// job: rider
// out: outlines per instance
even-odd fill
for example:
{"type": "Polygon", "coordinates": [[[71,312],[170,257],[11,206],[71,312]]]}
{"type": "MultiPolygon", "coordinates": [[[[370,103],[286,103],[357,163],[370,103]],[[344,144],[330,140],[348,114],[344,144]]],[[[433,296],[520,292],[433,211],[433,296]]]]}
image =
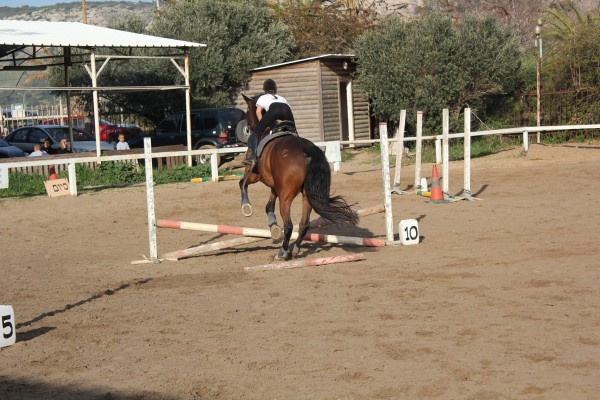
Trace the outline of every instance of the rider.
{"type": "Polygon", "coordinates": [[[277,95],[277,86],[274,80],[268,79],[263,82],[263,88],[264,94],[259,97],[256,101],[256,112],[259,122],[248,138],[248,146],[251,151],[250,156],[243,163],[251,166],[256,160],[256,150],[260,135],[277,120],[284,120],[294,122],[292,111],[286,99],[280,95],[277,95]]]}

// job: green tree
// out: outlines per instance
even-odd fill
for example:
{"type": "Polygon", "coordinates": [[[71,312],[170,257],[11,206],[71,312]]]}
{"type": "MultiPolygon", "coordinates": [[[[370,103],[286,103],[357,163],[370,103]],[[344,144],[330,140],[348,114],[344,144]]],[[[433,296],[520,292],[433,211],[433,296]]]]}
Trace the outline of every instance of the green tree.
{"type": "Polygon", "coordinates": [[[414,124],[417,111],[425,111],[425,129],[439,130],[441,123],[441,112],[443,108],[450,108],[456,122],[461,109],[468,106],[481,116],[496,97],[513,92],[519,85],[518,76],[520,53],[517,43],[510,31],[499,26],[492,17],[480,18],[468,17],[456,25],[451,18],[434,12],[420,20],[404,21],[394,16],[382,20],[375,30],[362,34],[355,43],[355,53],[357,60],[357,83],[368,95],[372,102],[372,109],[380,120],[397,121],[401,109],[407,109],[408,124],[414,124]]]}
{"type": "MultiPolygon", "coordinates": [[[[111,27],[164,37],[207,44],[207,46],[190,50],[190,80],[192,103],[193,107],[215,107],[230,106],[239,89],[247,85],[250,70],[263,65],[289,60],[294,43],[285,26],[272,18],[266,0],[242,0],[236,1],[214,0],[167,1],[155,15],[149,29],[144,29],[145,23],[132,19],[116,22],[111,27]]],[[[99,77],[99,85],[148,85],[183,84],[183,78],[167,60],[130,60],[122,62],[112,60],[99,77]]],[[[183,109],[185,105],[181,92],[171,91],[162,92],[106,93],[101,94],[126,110],[140,114],[156,122],[166,113],[183,109]]],[[[74,66],[71,82],[75,85],[91,83],[89,76],[81,66],[74,66]]],[[[140,55],[157,54],[158,51],[143,49],[119,49],[127,54],[140,55]]],[[[57,69],[53,75],[55,82],[61,82],[63,69],[57,69]]]]}

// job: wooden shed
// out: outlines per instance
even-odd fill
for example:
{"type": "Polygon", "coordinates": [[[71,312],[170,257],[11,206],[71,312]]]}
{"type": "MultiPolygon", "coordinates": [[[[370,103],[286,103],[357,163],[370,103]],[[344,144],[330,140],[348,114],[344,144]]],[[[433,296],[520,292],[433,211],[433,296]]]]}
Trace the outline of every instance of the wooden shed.
{"type": "MultiPolygon", "coordinates": [[[[298,131],[301,136],[314,141],[351,140],[370,139],[371,129],[369,106],[366,96],[356,87],[351,76],[355,69],[355,65],[352,61],[353,55],[347,54],[328,54],[284,63],[257,68],[251,71],[251,80],[243,93],[251,97],[262,92],[263,81],[271,77],[277,84],[279,93],[288,100],[294,114],[298,131]]],[[[240,93],[236,101],[236,106],[247,111],[246,104],[240,93]]]]}

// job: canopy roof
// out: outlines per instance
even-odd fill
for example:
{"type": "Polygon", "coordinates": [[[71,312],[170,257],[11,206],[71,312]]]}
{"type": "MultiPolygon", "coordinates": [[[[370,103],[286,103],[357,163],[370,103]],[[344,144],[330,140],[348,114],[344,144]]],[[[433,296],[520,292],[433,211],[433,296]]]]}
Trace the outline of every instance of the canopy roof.
{"type": "MultiPolygon", "coordinates": [[[[61,90],[67,92],[67,112],[71,121],[70,93],[76,91],[85,91],[92,92],[94,121],[95,132],[100,132],[99,121],[98,93],[104,91],[134,91],[185,90],[188,151],[191,150],[190,98],[189,71],[190,59],[189,52],[190,48],[207,46],[203,44],[128,32],[75,22],[0,20],[0,71],[25,71],[44,70],[48,66],[63,65],[65,73],[65,87],[23,87],[16,85],[12,87],[0,87],[0,90],[61,90]],[[98,78],[109,61],[115,59],[164,59],[170,61],[185,81],[184,85],[177,84],[154,86],[102,87],[97,84],[98,78]],[[83,63],[91,79],[91,86],[83,87],[70,87],[68,75],[70,66],[75,62],[83,63]],[[126,55],[122,48],[140,48],[173,49],[170,54],[150,55],[126,55]],[[97,53],[97,48],[108,48],[113,54],[97,53]],[[58,51],[39,51],[44,48],[54,48],[58,51]],[[72,49],[84,49],[73,53],[72,49]]],[[[96,135],[97,156],[101,155],[100,142],[100,135],[96,135]]],[[[188,155],[188,166],[192,164],[191,155],[188,155]]]]}
{"type": "Polygon", "coordinates": [[[0,20],[0,59],[28,47],[67,47],[90,48],[104,47],[153,48],[173,48],[184,49],[207,46],[204,44],[165,38],[123,31],[75,22],[28,21],[14,20],[0,20]]]}

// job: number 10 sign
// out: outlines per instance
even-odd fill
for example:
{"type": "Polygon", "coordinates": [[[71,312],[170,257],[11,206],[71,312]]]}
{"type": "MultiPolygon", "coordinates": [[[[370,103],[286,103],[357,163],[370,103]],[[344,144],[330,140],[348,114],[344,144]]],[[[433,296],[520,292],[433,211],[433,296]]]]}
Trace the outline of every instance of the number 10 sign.
{"type": "Polygon", "coordinates": [[[402,245],[410,245],[419,243],[419,232],[418,221],[415,219],[408,219],[406,220],[402,220],[399,225],[399,231],[400,241],[402,245]]]}
{"type": "Polygon", "coordinates": [[[0,348],[8,346],[15,344],[16,340],[16,336],[14,318],[14,312],[12,306],[4,305],[0,305],[0,348]]]}

